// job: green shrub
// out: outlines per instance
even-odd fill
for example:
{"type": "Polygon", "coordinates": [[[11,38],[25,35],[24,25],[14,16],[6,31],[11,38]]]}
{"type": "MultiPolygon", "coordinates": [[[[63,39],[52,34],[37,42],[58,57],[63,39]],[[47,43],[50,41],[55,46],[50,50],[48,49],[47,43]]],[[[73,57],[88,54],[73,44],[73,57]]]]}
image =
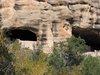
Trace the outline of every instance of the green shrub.
{"type": "Polygon", "coordinates": [[[21,44],[17,41],[15,41],[12,46],[11,48],[10,46],[10,51],[14,53],[15,57],[14,56],[15,60],[14,63],[13,61],[15,68],[15,75],[42,75],[46,73],[47,73],[48,69],[48,65],[47,58],[48,56],[41,51],[37,51],[37,52],[24,48],[21,48],[21,44]]]}
{"type": "Polygon", "coordinates": [[[0,75],[14,75],[14,71],[13,62],[13,55],[10,51],[9,53],[9,50],[6,38],[5,39],[1,32],[0,31],[0,75]]]}
{"type": "Polygon", "coordinates": [[[15,74],[18,75],[42,75],[46,73],[48,69],[47,55],[42,52],[38,52],[34,53],[30,50],[26,50],[21,48],[20,51],[16,51],[15,55],[16,59],[15,64],[14,62],[15,68],[15,74]]]}
{"type": "Polygon", "coordinates": [[[74,65],[79,65],[83,58],[81,55],[83,52],[87,50],[88,46],[87,46],[85,41],[79,37],[77,38],[73,36],[71,37],[73,38],[68,39],[68,43],[65,43],[65,45],[68,45],[66,46],[65,47],[63,43],[62,45],[64,46],[63,50],[63,55],[65,60],[68,67],[70,67],[74,65]]]}
{"type": "Polygon", "coordinates": [[[81,75],[100,75],[100,58],[96,57],[94,57],[88,56],[90,57],[85,58],[82,63],[82,66],[81,75]]]}
{"type": "MultiPolygon", "coordinates": [[[[81,53],[85,51],[83,50],[86,50],[87,46],[85,45],[85,41],[83,39],[79,38],[75,38],[74,36],[71,38],[65,41],[60,43],[54,48],[53,53],[49,56],[45,54],[41,51],[37,52],[34,51],[34,52],[30,50],[21,48],[21,44],[17,41],[16,40],[10,48],[8,44],[7,43],[8,41],[3,37],[1,33],[0,34],[0,41],[1,41],[0,43],[0,75],[74,75],[75,72],[78,75],[79,75],[78,72],[80,70],[77,66],[75,70],[75,65],[79,65],[82,60],[82,58],[81,53]],[[1,69],[5,69],[3,72],[1,69]],[[72,68],[74,69],[71,69],[72,68]]],[[[84,67],[82,69],[83,71],[81,72],[84,72],[84,67]]]]}
{"type": "Polygon", "coordinates": [[[32,71],[33,71],[32,75],[45,75],[47,73],[49,65],[48,67],[47,56],[48,55],[44,54],[41,50],[40,52],[36,52],[34,57],[34,52],[33,55],[33,66],[32,71]]]}
{"type": "Polygon", "coordinates": [[[59,48],[55,48],[53,54],[52,53],[48,59],[49,66],[51,66],[51,69],[50,67],[52,74],[53,75],[59,75],[61,71],[62,72],[64,70],[66,66],[65,65],[61,52],[59,48]]]}
{"type": "Polygon", "coordinates": [[[86,50],[88,46],[86,45],[84,40],[80,38],[75,38],[77,37],[71,36],[73,37],[65,41],[58,44],[58,46],[54,48],[53,53],[53,55],[52,53],[48,59],[49,65],[50,66],[52,66],[52,71],[54,74],[52,75],[59,75],[59,74],[68,70],[69,72],[75,65],[79,65],[81,62],[83,58],[81,55],[81,53],[85,51],[86,50]]]}

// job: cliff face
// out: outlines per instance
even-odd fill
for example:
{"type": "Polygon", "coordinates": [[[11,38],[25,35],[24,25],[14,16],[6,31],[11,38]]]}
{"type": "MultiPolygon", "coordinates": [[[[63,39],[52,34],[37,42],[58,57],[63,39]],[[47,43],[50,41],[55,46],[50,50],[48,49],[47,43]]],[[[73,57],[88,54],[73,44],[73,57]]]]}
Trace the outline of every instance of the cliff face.
{"type": "Polygon", "coordinates": [[[70,38],[72,34],[72,26],[77,26],[83,28],[100,28],[100,0],[0,0],[0,21],[1,29],[5,29],[5,28],[9,30],[15,29],[28,30],[36,34],[37,38],[37,43],[41,45],[42,45],[44,52],[50,52],[54,44],[54,42],[57,42],[65,40],[66,38],[70,38]]]}

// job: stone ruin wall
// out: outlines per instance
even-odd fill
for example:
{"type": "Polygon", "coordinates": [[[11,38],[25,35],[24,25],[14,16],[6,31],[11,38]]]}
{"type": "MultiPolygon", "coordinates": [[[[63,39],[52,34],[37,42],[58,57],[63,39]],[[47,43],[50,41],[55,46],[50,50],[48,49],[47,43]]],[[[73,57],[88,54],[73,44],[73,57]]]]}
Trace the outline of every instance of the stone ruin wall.
{"type": "Polygon", "coordinates": [[[72,35],[72,28],[73,26],[77,26],[83,28],[100,28],[100,0],[0,0],[0,25],[1,29],[3,29],[8,28],[6,29],[15,28],[19,28],[26,29],[30,31],[31,31],[37,35],[37,43],[43,46],[43,49],[45,53],[49,53],[52,51],[52,47],[53,47],[55,42],[59,42],[65,40],[66,38],[70,38],[72,35]]]}

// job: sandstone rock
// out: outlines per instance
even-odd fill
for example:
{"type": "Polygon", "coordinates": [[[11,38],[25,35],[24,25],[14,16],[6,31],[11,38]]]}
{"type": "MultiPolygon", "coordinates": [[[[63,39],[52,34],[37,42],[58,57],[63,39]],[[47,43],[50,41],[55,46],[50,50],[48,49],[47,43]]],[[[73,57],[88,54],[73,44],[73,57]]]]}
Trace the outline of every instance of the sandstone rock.
{"type": "Polygon", "coordinates": [[[15,3],[15,0],[1,0],[2,7],[14,7],[15,3]]]}
{"type": "Polygon", "coordinates": [[[72,16],[72,12],[69,10],[67,6],[66,7],[64,6],[57,6],[59,7],[54,7],[53,9],[54,13],[57,13],[55,14],[59,17],[57,18],[66,19],[72,16]]]}
{"type": "Polygon", "coordinates": [[[100,1],[98,0],[1,0],[0,3],[0,24],[2,29],[8,28],[6,29],[11,30],[9,29],[13,28],[17,29],[16,28],[24,30],[24,29],[29,30],[36,34],[37,36],[37,43],[38,45],[42,45],[43,51],[46,53],[52,52],[52,50],[54,43],[58,42],[63,41],[67,38],[70,38],[72,35],[72,31],[71,27],[73,26],[77,26],[83,28],[96,27],[98,28],[100,24],[99,22],[100,18],[100,1]]]}
{"type": "Polygon", "coordinates": [[[47,0],[48,3],[55,6],[62,5],[68,5],[68,4],[67,0],[47,0]]]}

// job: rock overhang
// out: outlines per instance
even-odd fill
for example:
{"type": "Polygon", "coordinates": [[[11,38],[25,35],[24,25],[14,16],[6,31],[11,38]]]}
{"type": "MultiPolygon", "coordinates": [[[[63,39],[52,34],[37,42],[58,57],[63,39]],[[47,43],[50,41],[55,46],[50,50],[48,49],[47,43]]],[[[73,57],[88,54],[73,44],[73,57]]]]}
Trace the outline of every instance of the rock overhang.
{"type": "MultiPolygon", "coordinates": [[[[2,24],[1,29],[2,27],[2,29],[7,27],[8,29],[16,27],[14,28],[18,28],[27,29],[30,31],[30,30],[38,36],[38,42],[39,40],[40,44],[45,45],[43,46],[47,48],[46,49],[53,46],[53,43],[56,42],[62,41],[67,38],[70,38],[72,35],[72,29],[70,29],[74,26],[77,26],[81,28],[88,28],[90,27],[95,28],[93,27],[99,28],[100,23],[96,21],[98,21],[100,16],[99,13],[99,8],[100,2],[98,2],[99,0],[92,1],[90,0],[76,0],[72,1],[68,0],[44,0],[40,0],[44,2],[42,2],[34,0],[2,0],[0,3],[1,8],[0,9],[0,18],[1,16],[0,24],[2,24]],[[53,26],[54,22],[53,24],[54,21],[58,22],[54,24],[57,26],[55,26],[57,31],[52,31],[53,26]]],[[[49,52],[48,50],[45,51],[49,52]]]]}
{"type": "Polygon", "coordinates": [[[100,29],[92,28],[83,28],[77,27],[73,27],[72,30],[72,34],[77,37],[80,37],[85,40],[86,43],[89,47],[90,45],[91,51],[97,50],[100,50],[100,29]]]}

